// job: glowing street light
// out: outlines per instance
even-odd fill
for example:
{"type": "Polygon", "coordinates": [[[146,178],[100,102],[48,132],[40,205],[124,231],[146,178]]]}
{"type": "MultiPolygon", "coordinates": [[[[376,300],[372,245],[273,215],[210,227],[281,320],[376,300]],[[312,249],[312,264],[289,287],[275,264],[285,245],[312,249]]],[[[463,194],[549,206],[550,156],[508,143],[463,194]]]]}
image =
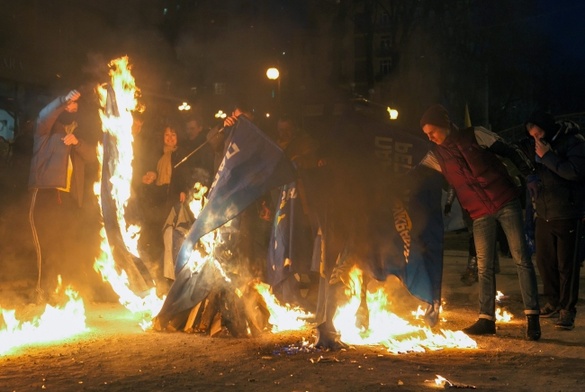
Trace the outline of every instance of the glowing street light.
{"type": "Polygon", "coordinates": [[[389,107],[387,107],[387,111],[391,120],[396,120],[398,118],[398,114],[399,114],[397,110],[389,107]]]}
{"type": "Polygon", "coordinates": [[[280,73],[278,69],[274,67],[272,67],[267,69],[266,74],[267,78],[272,81],[277,81],[277,88],[276,93],[274,89],[272,91],[272,98],[277,98],[279,102],[280,100],[280,73]]]}
{"type": "Polygon", "coordinates": [[[191,109],[191,107],[187,102],[183,102],[178,108],[179,111],[187,111],[191,109]]]}
{"type": "Polygon", "coordinates": [[[279,77],[279,70],[276,68],[272,67],[267,69],[266,74],[267,78],[271,80],[277,80],[279,77]]]}

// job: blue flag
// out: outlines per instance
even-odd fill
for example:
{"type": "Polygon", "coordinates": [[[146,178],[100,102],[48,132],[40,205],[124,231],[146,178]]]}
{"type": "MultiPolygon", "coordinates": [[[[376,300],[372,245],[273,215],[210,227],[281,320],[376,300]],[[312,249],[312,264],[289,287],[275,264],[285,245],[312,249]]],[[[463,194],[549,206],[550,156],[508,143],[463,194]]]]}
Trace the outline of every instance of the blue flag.
{"type": "Polygon", "coordinates": [[[272,189],[286,183],[293,181],[295,173],[291,163],[280,148],[249,120],[240,117],[227,136],[225,154],[209,192],[208,200],[190,229],[178,253],[175,269],[175,280],[157,317],[159,323],[163,329],[169,321],[187,317],[188,310],[204,299],[213,288],[225,287],[227,283],[217,264],[208,258],[196,273],[192,271],[187,263],[195,245],[201,237],[232,220],[257,199],[272,189]]]}
{"type": "Polygon", "coordinates": [[[325,242],[329,244],[325,249],[324,276],[334,273],[339,255],[349,254],[359,261],[360,267],[371,277],[384,282],[388,275],[396,275],[412,295],[434,307],[440,303],[443,262],[443,224],[441,202],[443,179],[439,173],[423,169],[412,170],[429,150],[428,140],[401,129],[389,122],[357,114],[344,116],[334,130],[337,144],[331,154],[331,173],[320,177],[326,179],[305,182],[312,197],[319,199],[317,209],[322,212],[319,219],[324,230],[325,242]]]}
{"type": "Polygon", "coordinates": [[[209,192],[207,203],[200,213],[189,232],[178,255],[175,270],[178,273],[186,263],[193,247],[202,236],[223,225],[234,218],[253,202],[268,191],[285,183],[291,182],[295,176],[293,166],[282,150],[264,133],[245,117],[240,117],[228,136],[224,158],[219,167],[209,192]]]}
{"type": "Polygon", "coordinates": [[[304,212],[296,180],[280,187],[278,203],[273,221],[268,252],[266,273],[267,281],[273,288],[294,273],[305,273],[310,272],[313,253],[313,243],[315,239],[308,217],[304,212]]]}

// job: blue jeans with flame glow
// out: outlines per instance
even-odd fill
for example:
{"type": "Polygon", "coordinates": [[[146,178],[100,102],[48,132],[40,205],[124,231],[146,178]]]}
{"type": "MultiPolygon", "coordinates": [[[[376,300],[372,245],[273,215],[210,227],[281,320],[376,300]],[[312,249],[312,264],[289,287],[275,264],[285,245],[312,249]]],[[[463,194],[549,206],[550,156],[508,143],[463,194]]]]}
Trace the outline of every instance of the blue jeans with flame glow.
{"type": "Polygon", "coordinates": [[[495,307],[496,285],[494,262],[496,255],[496,236],[497,222],[499,222],[508,240],[510,252],[515,263],[523,302],[526,315],[539,315],[538,290],[535,269],[530,257],[524,237],[522,209],[518,199],[505,205],[496,213],[478,218],[473,221],[473,230],[478,266],[479,300],[479,317],[495,321],[495,307]]]}

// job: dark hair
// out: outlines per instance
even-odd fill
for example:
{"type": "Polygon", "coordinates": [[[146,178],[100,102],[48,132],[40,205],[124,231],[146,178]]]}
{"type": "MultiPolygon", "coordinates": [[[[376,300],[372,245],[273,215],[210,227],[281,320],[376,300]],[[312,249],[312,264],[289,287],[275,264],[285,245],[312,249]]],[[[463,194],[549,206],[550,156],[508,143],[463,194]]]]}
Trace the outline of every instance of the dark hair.
{"type": "Polygon", "coordinates": [[[558,130],[558,125],[552,115],[542,110],[533,111],[524,124],[526,132],[528,133],[527,125],[532,124],[536,125],[542,129],[545,133],[545,139],[553,137],[555,132],[558,130]]]}

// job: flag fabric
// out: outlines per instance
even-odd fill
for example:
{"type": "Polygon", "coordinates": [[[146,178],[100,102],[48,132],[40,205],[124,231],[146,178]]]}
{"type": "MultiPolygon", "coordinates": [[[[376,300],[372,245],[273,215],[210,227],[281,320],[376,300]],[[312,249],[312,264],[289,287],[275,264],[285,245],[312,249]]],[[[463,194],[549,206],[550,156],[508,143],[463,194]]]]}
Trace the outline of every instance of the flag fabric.
{"type": "Polygon", "coordinates": [[[250,121],[241,116],[235,125],[229,128],[226,139],[224,156],[210,189],[207,202],[187,234],[177,256],[175,271],[176,278],[157,317],[163,326],[176,315],[182,314],[205,298],[213,286],[225,285],[226,281],[219,266],[209,256],[197,272],[191,271],[188,262],[194,247],[202,236],[228,223],[262,195],[274,188],[293,181],[295,174],[293,166],[284,153],[273,141],[250,121]]]}
{"type": "Polygon", "coordinates": [[[415,134],[401,129],[390,122],[358,114],[344,116],[335,129],[337,144],[332,155],[332,173],[321,177],[331,180],[306,181],[307,193],[320,200],[318,209],[326,248],[324,252],[325,265],[321,267],[325,280],[339,264],[340,255],[354,255],[364,272],[375,279],[383,281],[390,275],[397,276],[412,295],[429,304],[431,309],[440,303],[443,265],[443,225],[441,201],[444,181],[439,173],[422,168],[413,169],[428,151],[429,142],[415,134]]]}
{"type": "Polygon", "coordinates": [[[240,117],[235,125],[230,130],[226,143],[225,153],[210,189],[207,202],[191,228],[179,253],[176,265],[176,272],[180,271],[187,261],[192,248],[202,236],[225,224],[239,214],[254,201],[272,189],[293,180],[295,175],[293,166],[282,150],[264,133],[245,117],[240,117]]]}
{"type": "Polygon", "coordinates": [[[270,237],[268,252],[266,273],[267,283],[274,288],[294,273],[303,273],[310,272],[311,268],[313,245],[314,238],[313,231],[303,210],[302,204],[296,181],[283,185],[278,189],[279,194],[270,237]]]}

